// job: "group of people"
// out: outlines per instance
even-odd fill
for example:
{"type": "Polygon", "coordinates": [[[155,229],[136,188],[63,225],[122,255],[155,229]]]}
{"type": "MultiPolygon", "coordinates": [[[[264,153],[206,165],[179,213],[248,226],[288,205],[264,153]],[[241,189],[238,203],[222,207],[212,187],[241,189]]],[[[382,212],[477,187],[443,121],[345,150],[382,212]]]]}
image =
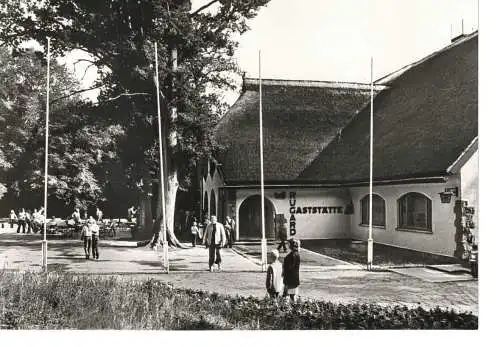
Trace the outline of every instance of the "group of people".
{"type": "Polygon", "coordinates": [[[192,246],[195,247],[198,239],[202,240],[202,244],[205,244],[205,237],[208,226],[214,223],[213,221],[215,220],[215,222],[222,226],[225,240],[221,247],[232,248],[235,238],[235,223],[234,219],[229,216],[226,217],[224,224],[217,222],[217,217],[212,215],[210,219],[206,218],[204,224],[198,223],[196,217],[194,217],[190,230],[191,236],[192,246]]]}
{"type": "Polygon", "coordinates": [[[100,226],[103,217],[103,213],[97,206],[96,211],[96,219],[92,216],[87,217],[87,211],[84,212],[84,219],[81,218],[80,210],[76,207],[70,218],[74,223],[75,230],[81,232],[81,239],[83,242],[83,246],[85,254],[85,259],[90,259],[90,253],[92,252],[93,259],[98,260],[99,258],[99,236],[100,226]]]}
{"type": "Polygon", "coordinates": [[[214,272],[214,264],[217,265],[219,272],[221,269],[222,257],[221,259],[220,249],[224,247],[232,247],[234,240],[234,221],[231,217],[227,217],[224,225],[217,221],[217,216],[213,215],[208,219],[206,219],[204,225],[198,223],[195,217],[191,225],[192,245],[195,248],[198,238],[201,239],[202,243],[209,251],[209,271],[214,272]]]}
{"type": "MultiPolygon", "coordinates": [[[[294,302],[298,294],[298,290],[300,283],[299,273],[300,269],[300,257],[299,253],[300,245],[300,241],[292,238],[288,242],[290,251],[284,258],[283,264],[279,259],[279,250],[276,249],[271,252],[271,262],[267,270],[266,283],[266,288],[271,298],[278,298],[279,296],[288,297],[294,302]]],[[[227,242],[226,226],[221,223],[217,222],[217,217],[212,215],[210,221],[205,228],[203,238],[203,244],[209,249],[209,271],[214,272],[214,264],[217,268],[220,272],[222,261],[220,250],[227,242]]],[[[194,231],[195,223],[193,223],[193,233],[194,231]]],[[[229,220],[226,224],[230,224],[229,220]]],[[[286,244],[284,249],[286,252],[286,244]]]]}
{"type": "Polygon", "coordinates": [[[98,247],[99,239],[99,226],[96,220],[91,216],[82,224],[81,238],[83,241],[83,245],[86,259],[90,259],[90,250],[92,250],[92,255],[93,259],[98,260],[99,258],[99,251],[98,247]]]}
{"type": "Polygon", "coordinates": [[[293,303],[298,295],[298,290],[300,283],[299,273],[300,267],[300,257],[299,253],[300,245],[300,241],[292,238],[288,241],[290,248],[290,252],[285,257],[282,264],[279,260],[279,250],[275,249],[271,253],[272,258],[267,270],[266,283],[266,289],[270,297],[277,299],[279,296],[288,297],[288,295],[293,303]]]}
{"type": "Polygon", "coordinates": [[[44,209],[42,206],[39,210],[35,209],[32,211],[21,208],[17,215],[14,210],[10,210],[9,219],[10,227],[14,229],[14,224],[17,224],[17,233],[36,233],[41,231],[44,223],[44,209]]]}

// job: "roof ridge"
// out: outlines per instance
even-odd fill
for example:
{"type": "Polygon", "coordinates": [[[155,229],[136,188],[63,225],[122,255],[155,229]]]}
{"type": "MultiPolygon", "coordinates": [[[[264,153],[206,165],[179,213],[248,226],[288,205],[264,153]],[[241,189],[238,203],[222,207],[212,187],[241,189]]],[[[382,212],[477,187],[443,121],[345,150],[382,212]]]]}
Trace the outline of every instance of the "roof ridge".
{"type": "Polygon", "coordinates": [[[474,31],[474,32],[464,35],[455,41],[440,49],[431,53],[424,57],[420,59],[406,65],[374,81],[374,83],[382,84],[382,85],[398,77],[410,69],[421,64],[434,57],[448,50],[468,41],[479,35],[478,34],[478,30],[474,31]]]}
{"type": "MultiPolygon", "coordinates": [[[[334,81],[305,80],[297,80],[275,79],[262,79],[262,86],[287,86],[306,87],[329,88],[357,89],[370,90],[371,84],[369,83],[352,82],[334,81]]],[[[250,85],[259,85],[259,79],[255,78],[243,77],[243,89],[250,85]]],[[[381,84],[374,84],[374,90],[382,90],[386,88],[386,86],[381,84]]]]}

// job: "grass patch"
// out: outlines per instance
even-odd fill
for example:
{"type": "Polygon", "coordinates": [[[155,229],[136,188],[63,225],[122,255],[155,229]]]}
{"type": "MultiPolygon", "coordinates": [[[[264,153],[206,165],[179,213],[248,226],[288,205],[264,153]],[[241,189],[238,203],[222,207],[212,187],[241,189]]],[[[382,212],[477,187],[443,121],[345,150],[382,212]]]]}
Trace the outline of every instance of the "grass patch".
{"type": "MultiPolygon", "coordinates": [[[[428,265],[455,264],[460,262],[458,259],[405,249],[374,243],[373,248],[373,264],[379,266],[397,266],[420,265],[428,265]]],[[[349,262],[362,264],[366,264],[367,260],[367,253],[366,242],[359,242],[348,240],[304,240],[300,242],[302,247],[318,253],[349,262]]]]}
{"type": "Polygon", "coordinates": [[[55,273],[45,274],[8,272],[0,272],[0,324],[3,329],[165,329],[171,330],[240,329],[449,329],[477,329],[478,317],[469,313],[459,313],[438,308],[428,311],[421,308],[412,309],[405,306],[385,307],[376,305],[354,304],[343,305],[320,301],[307,301],[291,304],[253,297],[227,296],[202,291],[178,289],[158,280],[137,281],[115,277],[101,277],[55,273]]]}

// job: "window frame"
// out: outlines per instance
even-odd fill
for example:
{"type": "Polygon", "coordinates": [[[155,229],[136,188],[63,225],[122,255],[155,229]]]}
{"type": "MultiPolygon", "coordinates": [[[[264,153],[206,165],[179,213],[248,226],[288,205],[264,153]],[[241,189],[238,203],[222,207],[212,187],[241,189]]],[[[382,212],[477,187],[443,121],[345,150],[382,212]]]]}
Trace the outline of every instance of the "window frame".
{"type": "Polygon", "coordinates": [[[432,224],[433,220],[432,215],[432,199],[425,195],[421,193],[417,192],[408,192],[401,196],[397,201],[397,230],[406,231],[410,231],[428,233],[432,233],[432,224]],[[426,228],[414,225],[404,224],[403,223],[404,220],[408,221],[408,215],[404,219],[403,213],[408,214],[408,200],[411,198],[419,198],[424,200],[426,204],[426,228]],[[403,203],[406,204],[406,212],[403,212],[403,203]]]}
{"type": "MultiPolygon", "coordinates": [[[[363,226],[369,226],[369,198],[370,194],[366,194],[360,201],[360,218],[361,220],[360,225],[363,226]],[[364,220],[363,219],[363,215],[364,209],[363,205],[366,200],[366,213],[367,213],[366,217],[366,221],[364,220]]],[[[375,198],[379,198],[382,201],[383,205],[383,225],[372,223],[373,227],[385,229],[387,224],[387,212],[385,199],[381,196],[373,193],[372,195],[373,197],[373,201],[375,201],[375,198]]],[[[375,209],[373,209],[373,216],[375,216],[375,209]]],[[[372,217],[374,222],[375,218],[372,217]]]]}

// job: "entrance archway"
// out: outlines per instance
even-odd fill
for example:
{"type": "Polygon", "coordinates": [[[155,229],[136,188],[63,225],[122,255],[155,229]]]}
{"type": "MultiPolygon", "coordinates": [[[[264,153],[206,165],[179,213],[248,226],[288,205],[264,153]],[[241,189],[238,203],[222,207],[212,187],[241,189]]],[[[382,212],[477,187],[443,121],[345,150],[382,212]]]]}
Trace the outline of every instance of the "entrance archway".
{"type": "MultiPolygon", "coordinates": [[[[208,195],[206,191],[204,192],[203,209],[203,214],[202,218],[206,218],[208,215],[209,208],[208,203],[208,195]]],[[[202,223],[204,220],[205,219],[202,219],[202,223]]]]}
{"type": "MultiPolygon", "coordinates": [[[[261,228],[261,199],[260,195],[253,195],[244,200],[239,209],[239,240],[261,239],[262,235],[261,228]]],[[[275,210],[273,204],[266,198],[264,199],[265,227],[266,238],[273,240],[275,239],[275,233],[274,222],[275,210]]]]}
{"type": "Polygon", "coordinates": [[[210,212],[210,216],[214,215],[217,216],[217,212],[216,199],[215,194],[213,189],[211,190],[210,199],[210,205],[209,210],[210,212]]]}

